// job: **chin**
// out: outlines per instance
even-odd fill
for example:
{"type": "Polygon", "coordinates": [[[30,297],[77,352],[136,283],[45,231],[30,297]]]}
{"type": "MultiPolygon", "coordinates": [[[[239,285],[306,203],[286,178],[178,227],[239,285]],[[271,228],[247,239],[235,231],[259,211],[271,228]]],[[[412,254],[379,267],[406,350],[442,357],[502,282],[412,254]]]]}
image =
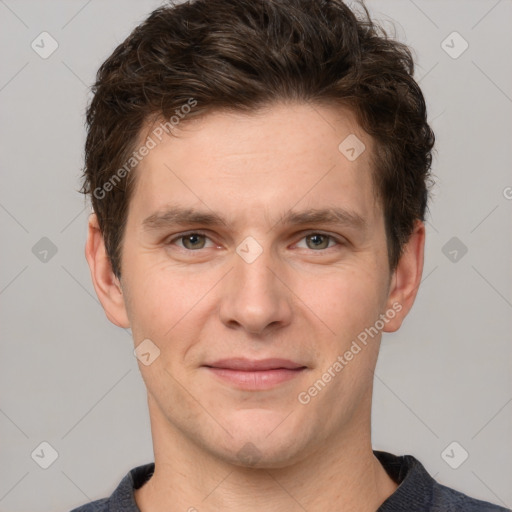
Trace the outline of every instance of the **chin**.
{"type": "Polygon", "coordinates": [[[301,459],[297,446],[292,442],[287,446],[273,446],[272,443],[267,443],[264,447],[260,444],[249,441],[245,441],[238,450],[234,451],[232,446],[228,453],[217,454],[227,462],[236,466],[257,469],[275,469],[287,467],[301,459]]]}
{"type": "Polygon", "coordinates": [[[244,421],[239,423],[231,422],[227,429],[232,435],[226,434],[222,436],[223,442],[215,444],[214,450],[219,457],[234,465],[252,468],[281,468],[289,466],[307,456],[308,438],[304,425],[294,425],[292,421],[288,424],[288,419],[282,420],[287,415],[277,414],[272,416],[274,421],[269,421],[268,414],[265,422],[255,414],[251,423],[244,421]]]}

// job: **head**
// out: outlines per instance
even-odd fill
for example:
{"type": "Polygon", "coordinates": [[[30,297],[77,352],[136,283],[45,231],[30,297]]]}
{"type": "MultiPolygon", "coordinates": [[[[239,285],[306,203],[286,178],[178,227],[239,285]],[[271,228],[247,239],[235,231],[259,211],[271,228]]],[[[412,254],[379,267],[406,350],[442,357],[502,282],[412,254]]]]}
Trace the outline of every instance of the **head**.
{"type": "Polygon", "coordinates": [[[200,0],[157,9],[116,49],[99,70],[87,116],[88,130],[82,193],[90,194],[93,209],[86,252],[96,290],[109,319],[121,327],[131,327],[136,347],[148,338],[157,356],[150,365],[139,364],[148,389],[152,422],[219,456],[241,463],[238,450],[249,442],[258,447],[260,463],[277,466],[298,459],[338,432],[354,432],[369,420],[372,379],[382,331],[396,331],[414,302],[422,271],[425,213],[434,136],[426,121],[425,101],[413,76],[413,59],[407,46],[392,40],[372,22],[365,7],[357,17],[342,1],[294,0],[200,0]],[[236,387],[211,373],[211,362],[232,357],[252,359],[286,358],[305,368],[293,378],[264,390],[236,387]],[[274,431],[292,407],[297,410],[274,431]]]}

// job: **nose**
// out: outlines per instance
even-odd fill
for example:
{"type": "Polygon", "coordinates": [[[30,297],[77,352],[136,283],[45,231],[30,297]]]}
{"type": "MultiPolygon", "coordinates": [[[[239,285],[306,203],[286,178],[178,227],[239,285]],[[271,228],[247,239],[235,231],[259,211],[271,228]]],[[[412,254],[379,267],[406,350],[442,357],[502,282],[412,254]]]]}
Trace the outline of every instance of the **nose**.
{"type": "Polygon", "coordinates": [[[275,260],[269,252],[264,250],[255,260],[249,263],[237,254],[233,255],[234,268],[228,274],[223,282],[222,296],[220,310],[221,321],[229,328],[244,330],[251,334],[263,335],[290,324],[292,317],[292,293],[286,285],[286,279],[284,267],[275,260]]]}

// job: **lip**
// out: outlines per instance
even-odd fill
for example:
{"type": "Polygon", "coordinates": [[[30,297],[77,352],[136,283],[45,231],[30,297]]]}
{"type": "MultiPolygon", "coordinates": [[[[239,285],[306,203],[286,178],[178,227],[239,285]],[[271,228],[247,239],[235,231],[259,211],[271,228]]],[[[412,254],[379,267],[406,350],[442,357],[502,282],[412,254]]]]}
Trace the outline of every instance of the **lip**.
{"type": "Polygon", "coordinates": [[[294,370],[301,368],[305,368],[306,366],[287,359],[275,358],[271,358],[260,360],[253,360],[245,358],[230,358],[220,360],[204,365],[208,367],[233,370],[250,371],[257,371],[283,369],[294,370]]]}
{"type": "Polygon", "coordinates": [[[233,358],[216,361],[203,366],[210,372],[221,380],[241,389],[248,390],[261,390],[270,389],[278,385],[293,379],[302,374],[307,367],[286,359],[280,359],[276,358],[260,360],[251,360],[243,358],[233,358]]]}

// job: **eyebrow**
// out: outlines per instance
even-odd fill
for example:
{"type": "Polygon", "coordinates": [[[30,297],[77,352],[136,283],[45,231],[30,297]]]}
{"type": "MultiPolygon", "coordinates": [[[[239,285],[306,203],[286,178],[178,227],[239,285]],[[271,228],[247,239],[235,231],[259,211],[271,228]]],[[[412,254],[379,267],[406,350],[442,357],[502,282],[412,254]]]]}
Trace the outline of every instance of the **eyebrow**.
{"type": "MultiPolygon", "coordinates": [[[[142,224],[145,231],[152,231],[170,227],[176,225],[180,225],[197,224],[214,227],[222,225],[228,226],[227,219],[218,213],[212,212],[202,211],[192,208],[186,208],[175,206],[153,214],[144,219],[142,224]]],[[[342,225],[359,229],[365,229],[367,225],[366,219],[356,212],[347,210],[340,208],[324,208],[322,209],[309,209],[297,212],[291,211],[285,212],[274,225],[302,225],[315,223],[320,224],[342,225]]]]}

